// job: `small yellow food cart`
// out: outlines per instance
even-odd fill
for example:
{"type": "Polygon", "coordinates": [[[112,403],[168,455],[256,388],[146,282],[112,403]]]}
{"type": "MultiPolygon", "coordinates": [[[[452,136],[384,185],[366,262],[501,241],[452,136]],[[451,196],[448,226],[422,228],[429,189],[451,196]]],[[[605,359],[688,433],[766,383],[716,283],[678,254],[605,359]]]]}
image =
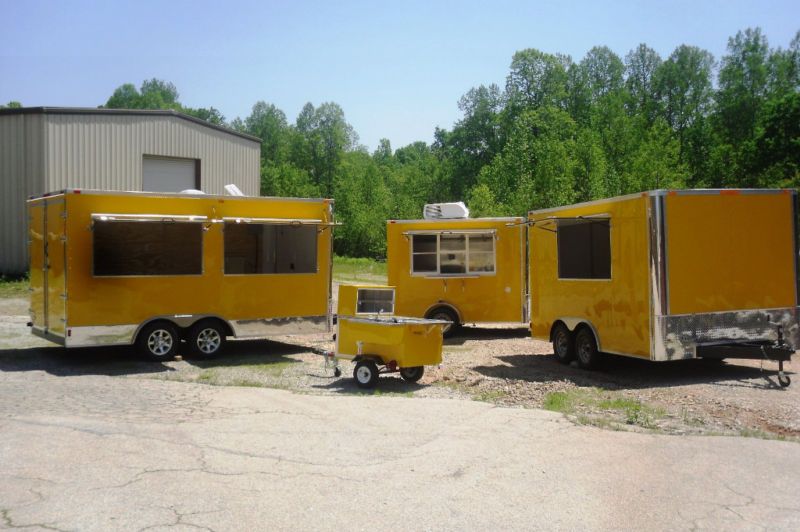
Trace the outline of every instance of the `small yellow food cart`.
{"type": "Polygon", "coordinates": [[[337,377],[341,375],[337,359],[350,360],[356,362],[353,377],[360,388],[371,388],[375,386],[380,374],[399,372],[402,378],[409,382],[417,382],[424,375],[424,366],[437,365],[442,361],[442,331],[447,321],[397,316],[393,316],[395,296],[394,287],[370,285],[343,285],[339,287],[336,343],[335,352],[330,355],[334,362],[334,372],[337,377]]]}

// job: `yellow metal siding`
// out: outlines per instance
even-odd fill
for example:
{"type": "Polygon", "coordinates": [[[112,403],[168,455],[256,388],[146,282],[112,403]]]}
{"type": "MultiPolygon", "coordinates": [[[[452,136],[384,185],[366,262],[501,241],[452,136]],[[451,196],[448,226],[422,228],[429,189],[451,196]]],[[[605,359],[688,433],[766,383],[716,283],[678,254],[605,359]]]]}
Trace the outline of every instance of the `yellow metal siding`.
{"type": "Polygon", "coordinates": [[[28,232],[30,263],[30,313],[33,326],[42,331],[46,329],[45,296],[44,290],[45,286],[44,254],[45,234],[45,205],[43,199],[31,204],[29,208],[29,228],[28,232]]]}
{"type": "Polygon", "coordinates": [[[329,201],[320,201],[217,198],[201,197],[161,197],[146,195],[113,195],[69,194],[68,231],[68,302],[69,326],[138,324],[154,316],[174,314],[215,314],[229,320],[242,320],[279,317],[324,316],[328,311],[331,229],[327,228],[318,232],[318,272],[313,274],[223,275],[223,223],[209,224],[203,238],[203,276],[131,277],[92,277],[92,233],[90,227],[92,213],[202,215],[210,220],[224,217],[314,219],[329,221],[329,201]]]}
{"type": "Polygon", "coordinates": [[[387,225],[387,268],[388,284],[396,287],[396,300],[395,313],[402,316],[423,317],[430,308],[441,303],[449,304],[457,309],[463,322],[519,322],[523,320],[524,289],[524,227],[521,218],[504,220],[475,219],[436,221],[426,220],[404,221],[390,221],[387,225]],[[402,234],[409,231],[453,231],[478,229],[495,230],[497,237],[495,241],[495,273],[491,275],[469,276],[441,276],[411,275],[411,241],[409,236],[402,234]]]}
{"type": "Polygon", "coordinates": [[[562,218],[605,215],[610,217],[611,279],[558,280],[558,264],[557,239],[553,222],[535,224],[530,230],[531,320],[532,336],[548,341],[552,325],[556,320],[568,318],[588,321],[597,332],[601,348],[605,351],[644,357],[650,357],[649,238],[647,196],[636,197],[554,209],[542,214],[532,213],[529,218],[539,220],[549,217],[562,218]]]}
{"type": "Polygon", "coordinates": [[[47,302],[47,324],[48,332],[60,336],[65,336],[67,316],[66,311],[66,253],[65,249],[66,221],[64,215],[66,213],[64,197],[53,199],[48,199],[46,206],[46,232],[45,237],[47,244],[47,257],[46,264],[47,288],[46,292],[47,302]]]}
{"type": "Polygon", "coordinates": [[[722,194],[682,195],[673,194],[666,196],[666,232],[670,315],[754,309],[785,308],[795,306],[795,269],[792,195],[788,193],[752,194],[727,191],[722,194]]]}
{"type": "Polygon", "coordinates": [[[341,316],[338,323],[337,340],[337,353],[347,355],[358,355],[358,342],[362,342],[362,354],[380,356],[385,364],[394,361],[402,368],[406,368],[429,365],[441,364],[442,341],[441,324],[398,324],[392,325],[376,322],[355,321],[341,316]]]}

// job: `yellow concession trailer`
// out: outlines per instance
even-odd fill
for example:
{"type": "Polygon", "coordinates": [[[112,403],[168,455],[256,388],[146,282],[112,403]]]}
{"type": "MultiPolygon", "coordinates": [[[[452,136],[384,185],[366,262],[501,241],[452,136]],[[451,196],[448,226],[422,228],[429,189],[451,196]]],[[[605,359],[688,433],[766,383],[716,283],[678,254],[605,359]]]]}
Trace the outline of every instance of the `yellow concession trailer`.
{"type": "Polygon", "coordinates": [[[31,298],[31,326],[34,334],[68,347],[134,344],[152,359],[170,359],[185,339],[188,350],[199,356],[215,355],[228,337],[262,337],[270,335],[330,331],[333,200],[297,199],[180,194],[68,190],[28,200],[31,298]]]}
{"type": "Polygon", "coordinates": [[[445,336],[451,335],[464,323],[506,322],[527,323],[527,304],[526,229],[523,218],[500,218],[393,220],[387,221],[387,256],[388,284],[396,288],[395,310],[400,315],[442,320],[453,323],[445,329],[445,336]]]}
{"type": "Polygon", "coordinates": [[[532,336],[553,341],[555,355],[565,363],[575,358],[583,368],[595,365],[599,351],[659,361],[693,358],[766,358],[780,361],[780,381],[788,386],[782,365],[800,345],[800,325],[798,317],[798,258],[797,195],[795,190],[685,190],[677,191],[655,191],[528,213],[532,336]]]}

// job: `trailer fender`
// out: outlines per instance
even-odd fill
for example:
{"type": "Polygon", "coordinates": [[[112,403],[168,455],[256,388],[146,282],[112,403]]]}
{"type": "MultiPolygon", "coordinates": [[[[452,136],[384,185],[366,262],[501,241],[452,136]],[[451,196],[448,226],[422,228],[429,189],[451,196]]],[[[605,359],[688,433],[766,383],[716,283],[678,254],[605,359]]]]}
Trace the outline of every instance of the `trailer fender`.
{"type": "Polygon", "coordinates": [[[459,324],[463,324],[463,317],[458,308],[451,304],[447,302],[443,301],[439,301],[427,308],[423,316],[429,316],[435,310],[439,308],[446,308],[450,310],[455,313],[456,317],[458,318],[459,324]]]}
{"type": "Polygon", "coordinates": [[[148,319],[141,323],[137,328],[131,340],[132,343],[135,342],[141,330],[149,324],[155,321],[167,321],[172,323],[180,329],[187,329],[199,321],[205,319],[215,319],[222,323],[225,327],[229,336],[235,336],[234,331],[231,325],[228,321],[217,315],[211,314],[199,314],[195,315],[169,315],[155,316],[148,319]]]}
{"type": "Polygon", "coordinates": [[[601,341],[596,329],[592,323],[582,318],[566,317],[561,317],[554,321],[551,327],[550,334],[550,341],[552,341],[552,334],[558,324],[564,324],[572,333],[576,332],[579,328],[584,327],[588,328],[592,332],[599,352],[602,352],[601,341]]]}

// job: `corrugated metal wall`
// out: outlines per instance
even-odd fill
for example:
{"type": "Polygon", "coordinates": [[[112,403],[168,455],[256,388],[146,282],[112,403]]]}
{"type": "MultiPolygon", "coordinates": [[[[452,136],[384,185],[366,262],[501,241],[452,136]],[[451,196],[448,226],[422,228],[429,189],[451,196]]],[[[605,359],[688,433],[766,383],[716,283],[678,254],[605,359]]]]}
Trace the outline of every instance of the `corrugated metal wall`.
{"type": "Polygon", "coordinates": [[[70,114],[47,114],[46,118],[47,152],[47,188],[52,191],[67,188],[86,188],[110,190],[142,190],[142,160],[145,155],[201,159],[201,189],[207,193],[222,194],[224,185],[235,182],[246,195],[259,195],[260,144],[253,141],[174,117],[162,116],[70,114]]]}
{"type": "Polygon", "coordinates": [[[27,257],[27,225],[26,200],[30,195],[40,193],[44,183],[43,139],[44,135],[43,115],[14,115],[0,116],[0,273],[20,273],[28,270],[27,257]]]}
{"type": "Polygon", "coordinates": [[[224,185],[234,182],[246,195],[259,195],[260,143],[173,116],[145,115],[23,113],[0,116],[0,273],[20,273],[27,270],[27,225],[25,201],[28,196],[69,188],[117,190],[142,190],[142,161],[144,155],[201,159],[201,189],[207,193],[222,194],[224,185]]]}

